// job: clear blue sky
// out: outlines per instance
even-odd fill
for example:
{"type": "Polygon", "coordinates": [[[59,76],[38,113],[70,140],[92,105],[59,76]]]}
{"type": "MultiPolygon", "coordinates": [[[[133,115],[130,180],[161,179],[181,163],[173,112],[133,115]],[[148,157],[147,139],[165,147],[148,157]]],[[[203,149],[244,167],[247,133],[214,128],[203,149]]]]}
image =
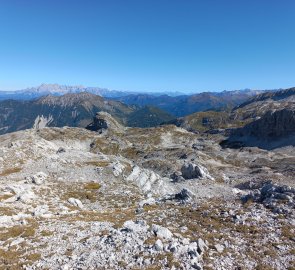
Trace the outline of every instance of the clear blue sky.
{"type": "Polygon", "coordinates": [[[56,83],[74,85],[97,86],[123,90],[160,91],[166,90],[195,91],[251,88],[265,89],[295,86],[295,0],[289,0],[132,0],[0,0],[0,90],[19,89],[44,83],[56,83]]]}

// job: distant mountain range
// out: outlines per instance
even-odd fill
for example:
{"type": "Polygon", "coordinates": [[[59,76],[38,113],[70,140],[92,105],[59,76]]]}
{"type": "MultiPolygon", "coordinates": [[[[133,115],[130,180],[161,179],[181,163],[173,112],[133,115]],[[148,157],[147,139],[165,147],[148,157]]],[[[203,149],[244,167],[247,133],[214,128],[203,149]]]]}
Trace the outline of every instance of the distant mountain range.
{"type": "Polygon", "coordinates": [[[177,96],[173,97],[168,95],[164,95],[156,96],[148,94],[135,94],[112,98],[122,102],[129,105],[135,105],[144,106],[148,105],[157,107],[164,110],[177,117],[188,115],[196,112],[209,110],[212,109],[216,110],[226,108],[232,108],[244,102],[250,98],[262,92],[263,91],[251,90],[247,89],[247,90],[226,91],[220,92],[206,92],[190,95],[185,95],[177,96]]]}
{"type": "Polygon", "coordinates": [[[37,87],[33,87],[22,90],[14,91],[0,91],[0,100],[12,99],[17,100],[32,100],[46,95],[61,96],[67,94],[81,93],[86,92],[122,102],[128,105],[147,106],[152,106],[164,110],[175,117],[179,117],[191,114],[200,111],[221,109],[226,108],[232,108],[246,101],[251,97],[263,92],[264,91],[252,90],[248,89],[242,90],[215,92],[205,92],[189,95],[181,94],[180,92],[144,93],[136,93],[113,90],[105,89],[107,88],[76,86],[70,86],[55,84],[43,84],[37,87]]]}
{"type": "MultiPolygon", "coordinates": [[[[139,94],[138,92],[122,91],[114,90],[110,90],[106,88],[92,87],[86,87],[81,85],[77,86],[71,86],[55,84],[41,84],[40,86],[28,88],[22,90],[10,91],[0,91],[0,100],[10,99],[23,100],[28,100],[36,98],[43,96],[48,95],[60,96],[65,94],[86,92],[108,98],[116,98],[134,94],[134,95],[139,94]]],[[[167,92],[155,93],[148,93],[155,96],[166,94],[172,96],[177,96],[183,94],[180,92],[173,92],[165,91],[167,92]]]]}
{"type": "Polygon", "coordinates": [[[268,92],[264,91],[246,90],[215,92],[206,92],[197,94],[173,96],[168,95],[134,94],[98,88],[86,88],[82,86],[61,86],[56,84],[50,85],[44,84],[38,87],[14,92],[0,92],[4,100],[0,101],[0,134],[34,127],[38,128],[46,126],[58,126],[85,127],[92,122],[93,118],[97,112],[104,111],[109,113],[123,125],[133,127],[151,127],[166,123],[172,123],[190,130],[202,132],[214,129],[241,127],[263,116],[267,111],[285,108],[294,109],[295,88],[268,92]],[[107,98],[101,95],[109,96],[107,98]]]}
{"type": "Polygon", "coordinates": [[[173,117],[160,109],[148,107],[142,108],[132,105],[126,105],[118,101],[111,100],[107,100],[100,96],[85,92],[77,93],[66,94],[62,96],[54,96],[50,95],[41,97],[33,100],[8,100],[0,101],[0,134],[31,128],[41,128],[47,126],[53,126],[60,127],[64,126],[79,127],[85,127],[92,122],[93,118],[97,112],[104,111],[109,113],[121,123],[129,126],[148,127],[157,125],[173,118],[173,117]]]}
{"type": "Polygon", "coordinates": [[[10,91],[0,91],[0,100],[8,99],[27,100],[36,98],[47,95],[62,96],[60,95],[86,92],[105,97],[117,97],[127,95],[132,92],[126,92],[106,89],[106,88],[93,87],[75,86],[71,86],[55,84],[43,84],[36,87],[27,88],[22,90],[10,91]]]}

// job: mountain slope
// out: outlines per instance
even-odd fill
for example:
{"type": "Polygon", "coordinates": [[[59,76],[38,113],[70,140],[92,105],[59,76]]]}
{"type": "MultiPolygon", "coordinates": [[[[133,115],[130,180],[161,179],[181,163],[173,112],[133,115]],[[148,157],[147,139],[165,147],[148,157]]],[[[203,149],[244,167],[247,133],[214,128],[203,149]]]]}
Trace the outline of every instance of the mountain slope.
{"type": "Polygon", "coordinates": [[[122,124],[135,127],[149,127],[156,126],[173,118],[169,113],[157,108],[147,107],[141,108],[137,106],[129,106],[114,100],[107,100],[102,97],[85,92],[74,94],[66,94],[62,96],[51,96],[53,95],[44,96],[34,100],[26,101],[8,100],[0,101],[0,134],[31,128],[41,128],[46,126],[57,127],[69,126],[72,127],[85,127],[92,123],[93,119],[97,112],[103,111],[110,114],[122,124]]]}
{"type": "Polygon", "coordinates": [[[240,104],[260,91],[244,90],[240,90],[238,91],[224,91],[219,93],[209,92],[205,92],[197,94],[191,95],[184,95],[173,97],[167,95],[155,96],[146,94],[128,95],[123,97],[113,98],[129,105],[138,105],[143,106],[148,105],[157,107],[164,110],[177,117],[188,115],[196,112],[203,111],[211,109],[232,108],[240,104]]]}
{"type": "Polygon", "coordinates": [[[88,93],[79,93],[77,94],[67,94],[61,97],[51,96],[42,97],[36,100],[28,101],[22,101],[8,100],[0,102],[0,134],[34,127],[53,126],[60,127],[64,126],[83,127],[91,123],[92,119],[96,112],[103,111],[108,112],[123,123],[127,121],[127,115],[134,111],[134,108],[128,106],[116,101],[108,101],[99,96],[88,93]]]}
{"type": "Polygon", "coordinates": [[[175,118],[174,117],[168,113],[158,108],[149,106],[145,106],[145,107],[131,113],[128,117],[127,125],[131,127],[151,127],[159,125],[163,123],[164,122],[170,121],[175,118]]]}
{"type": "Polygon", "coordinates": [[[173,123],[188,130],[198,131],[202,132],[217,129],[239,128],[251,123],[259,119],[269,112],[274,112],[286,109],[291,111],[295,111],[295,88],[288,89],[268,92],[254,96],[239,106],[238,106],[232,110],[221,109],[223,110],[210,110],[202,112],[198,112],[181,118],[168,123],[173,123]]]}

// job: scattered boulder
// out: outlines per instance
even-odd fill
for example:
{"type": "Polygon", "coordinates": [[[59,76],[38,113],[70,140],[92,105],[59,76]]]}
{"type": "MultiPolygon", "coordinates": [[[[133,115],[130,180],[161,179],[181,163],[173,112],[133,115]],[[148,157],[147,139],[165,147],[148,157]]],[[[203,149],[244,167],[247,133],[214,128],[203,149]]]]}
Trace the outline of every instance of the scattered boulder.
{"type": "Polygon", "coordinates": [[[83,204],[82,203],[79,199],[73,198],[69,198],[68,201],[70,204],[74,206],[82,209],[83,208],[83,204]]]}
{"type": "Polygon", "coordinates": [[[57,153],[57,154],[66,152],[65,148],[61,147],[59,147],[59,148],[56,153],[57,153]]]}
{"type": "Polygon", "coordinates": [[[241,200],[245,203],[249,201],[253,201],[255,202],[262,203],[266,207],[271,209],[275,212],[282,213],[288,213],[295,205],[295,188],[285,185],[280,185],[274,184],[270,181],[263,184],[261,188],[251,190],[248,194],[241,196],[241,200]]]}
{"type": "Polygon", "coordinates": [[[157,251],[162,251],[163,249],[163,244],[161,240],[159,238],[155,243],[154,245],[154,249],[157,251]]]}
{"type": "Polygon", "coordinates": [[[29,190],[26,190],[22,192],[17,196],[17,201],[20,201],[24,203],[28,203],[29,202],[36,197],[34,193],[33,192],[29,190]]]}
{"type": "Polygon", "coordinates": [[[174,182],[180,182],[186,180],[182,177],[182,173],[178,171],[175,172],[170,175],[170,177],[173,181],[174,182]]]}
{"type": "Polygon", "coordinates": [[[45,181],[47,179],[48,175],[43,172],[38,172],[38,173],[32,176],[29,176],[27,179],[34,184],[38,185],[42,185],[45,181]]]}
{"type": "MultiPolygon", "coordinates": [[[[144,193],[148,193],[152,191],[152,186],[157,183],[160,187],[162,186],[163,182],[160,176],[153,171],[146,169],[141,168],[137,166],[134,166],[132,171],[130,175],[126,178],[127,181],[131,181],[135,183],[144,193]]],[[[156,192],[160,193],[163,191],[167,191],[163,189],[157,189],[156,192]]]]}
{"type": "Polygon", "coordinates": [[[214,247],[218,253],[222,253],[223,252],[225,247],[224,246],[220,244],[216,244],[215,246],[214,244],[214,247]]]}
{"type": "Polygon", "coordinates": [[[198,253],[201,254],[206,250],[208,249],[208,247],[204,241],[202,240],[204,239],[199,238],[197,241],[198,249],[198,253]]]}
{"type": "Polygon", "coordinates": [[[141,208],[146,205],[152,205],[156,204],[156,200],[152,197],[149,198],[144,200],[143,200],[139,202],[139,207],[141,208]]]}
{"type": "Polygon", "coordinates": [[[213,179],[209,174],[208,170],[204,167],[200,165],[198,165],[191,163],[185,163],[182,167],[181,169],[182,177],[185,179],[206,178],[213,179]]]}
{"type": "Polygon", "coordinates": [[[152,226],[152,230],[156,236],[163,239],[167,239],[168,240],[172,238],[173,236],[172,232],[168,229],[159,225],[153,224],[152,226]]]}
{"type": "Polygon", "coordinates": [[[123,230],[124,230],[128,232],[137,233],[146,233],[148,230],[148,226],[145,221],[141,220],[142,221],[137,221],[135,222],[131,220],[127,220],[129,221],[124,222],[123,226],[123,230]]]}
{"type": "Polygon", "coordinates": [[[184,203],[190,202],[193,199],[194,195],[192,192],[187,189],[183,188],[185,189],[182,189],[179,193],[175,194],[175,199],[184,203]]]}
{"type": "Polygon", "coordinates": [[[113,174],[117,177],[122,174],[124,169],[125,169],[125,166],[119,162],[116,162],[113,166],[112,168],[113,172],[113,174]]]}

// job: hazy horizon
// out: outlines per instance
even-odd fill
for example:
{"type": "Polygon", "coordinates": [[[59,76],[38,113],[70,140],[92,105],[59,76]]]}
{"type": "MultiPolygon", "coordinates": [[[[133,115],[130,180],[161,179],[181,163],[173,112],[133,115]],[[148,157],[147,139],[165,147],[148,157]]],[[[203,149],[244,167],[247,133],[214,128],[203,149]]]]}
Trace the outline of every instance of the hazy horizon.
{"type": "Polygon", "coordinates": [[[111,91],[116,91],[130,93],[140,93],[144,94],[149,93],[147,94],[170,93],[176,93],[188,95],[192,94],[196,94],[206,92],[214,92],[231,91],[235,91],[252,90],[257,91],[268,90],[285,89],[295,87],[293,86],[276,88],[272,88],[266,89],[267,88],[261,89],[256,89],[248,88],[234,89],[204,90],[189,91],[187,90],[168,90],[170,89],[164,90],[158,90],[153,91],[143,90],[133,91],[122,89],[110,89],[106,87],[94,86],[89,86],[81,84],[73,85],[68,85],[57,83],[42,83],[39,85],[29,86],[18,89],[2,89],[0,86],[0,92],[9,91],[7,92],[22,91],[27,89],[36,88],[37,88],[42,85],[55,85],[73,87],[93,88],[97,88],[104,89],[111,91]]]}

